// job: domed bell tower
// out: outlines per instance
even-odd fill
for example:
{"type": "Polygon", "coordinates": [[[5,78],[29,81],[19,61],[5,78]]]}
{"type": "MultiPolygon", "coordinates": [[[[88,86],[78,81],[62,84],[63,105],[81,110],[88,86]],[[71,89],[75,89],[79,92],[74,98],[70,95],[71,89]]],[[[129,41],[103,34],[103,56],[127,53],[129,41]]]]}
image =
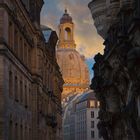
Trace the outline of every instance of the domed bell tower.
{"type": "Polygon", "coordinates": [[[71,49],[75,49],[76,47],[76,45],[74,39],[74,24],[72,20],[72,18],[68,13],[66,9],[65,12],[60,20],[59,29],[59,38],[58,49],[66,48],[71,49]]]}

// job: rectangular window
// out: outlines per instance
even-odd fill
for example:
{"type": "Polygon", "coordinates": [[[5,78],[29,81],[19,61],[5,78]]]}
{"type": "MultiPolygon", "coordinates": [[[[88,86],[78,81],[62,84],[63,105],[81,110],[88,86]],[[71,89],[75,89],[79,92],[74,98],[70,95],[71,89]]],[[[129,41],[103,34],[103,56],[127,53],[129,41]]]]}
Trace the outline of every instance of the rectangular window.
{"type": "Polygon", "coordinates": [[[8,135],[9,139],[9,140],[13,140],[13,122],[11,120],[9,123],[9,137],[8,135]]]}
{"type": "Polygon", "coordinates": [[[19,102],[18,101],[18,81],[16,75],[15,78],[15,88],[14,86],[15,94],[15,101],[19,102]]]}
{"type": "Polygon", "coordinates": [[[12,48],[13,42],[11,41],[13,41],[12,28],[12,24],[13,23],[9,22],[9,30],[8,37],[9,43],[9,47],[12,48]]]}
{"type": "Polygon", "coordinates": [[[91,138],[94,138],[94,131],[91,131],[91,138]]]}
{"type": "Polygon", "coordinates": [[[25,41],[26,40],[22,39],[22,49],[21,47],[22,51],[22,57],[21,57],[24,64],[24,58],[25,60],[24,56],[25,57],[24,55],[25,49],[24,45],[25,41]]]}
{"type": "Polygon", "coordinates": [[[23,127],[24,126],[20,125],[20,140],[23,140],[23,127]]]}
{"type": "Polygon", "coordinates": [[[140,118],[140,96],[138,96],[137,100],[138,100],[137,104],[138,108],[138,115],[140,118]]]}
{"type": "Polygon", "coordinates": [[[30,69],[31,66],[31,49],[29,45],[28,52],[28,63],[30,69]]]}
{"type": "Polygon", "coordinates": [[[13,95],[13,84],[12,80],[13,80],[12,72],[10,70],[9,75],[9,96],[12,97],[13,95]]]}
{"type": "Polygon", "coordinates": [[[100,106],[100,102],[98,100],[97,105],[98,109],[100,106]]]}
{"type": "Polygon", "coordinates": [[[25,96],[25,108],[29,107],[28,106],[27,103],[28,105],[27,101],[28,101],[27,97],[28,99],[27,92],[27,86],[25,84],[25,94],[24,92],[25,96]]]}
{"type": "Polygon", "coordinates": [[[24,64],[27,65],[27,45],[24,41],[24,64]]]}
{"type": "Polygon", "coordinates": [[[15,137],[15,140],[19,139],[18,138],[18,124],[16,122],[15,127],[15,133],[14,131],[15,135],[14,133],[15,137]]]}
{"type": "Polygon", "coordinates": [[[18,32],[15,28],[14,37],[15,35],[14,40],[14,48],[16,55],[18,52],[18,32]]]}
{"type": "Polygon", "coordinates": [[[29,96],[28,103],[29,108],[30,108],[32,103],[30,102],[32,101],[31,98],[31,89],[29,87],[29,94],[28,92],[29,96]]]}
{"type": "Polygon", "coordinates": [[[19,42],[19,56],[22,61],[23,59],[23,40],[21,36],[20,35],[19,42]]]}
{"type": "Polygon", "coordinates": [[[94,118],[94,111],[91,111],[91,118],[94,118]]]}
{"type": "Polygon", "coordinates": [[[94,108],[95,106],[95,101],[91,100],[90,103],[90,108],[94,108]]]}
{"type": "Polygon", "coordinates": [[[94,128],[94,121],[91,121],[91,128],[94,128]]]}
{"type": "Polygon", "coordinates": [[[32,138],[31,132],[31,128],[29,128],[29,140],[33,139],[32,138]]]}
{"type": "Polygon", "coordinates": [[[23,84],[21,79],[20,84],[20,102],[23,103],[23,84]]]}

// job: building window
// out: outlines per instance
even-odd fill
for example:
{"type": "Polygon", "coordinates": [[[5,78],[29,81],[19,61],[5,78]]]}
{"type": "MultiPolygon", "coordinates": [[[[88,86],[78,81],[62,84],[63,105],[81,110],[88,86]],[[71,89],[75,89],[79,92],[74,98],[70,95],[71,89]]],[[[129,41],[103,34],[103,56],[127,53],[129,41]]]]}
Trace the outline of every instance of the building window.
{"type": "Polygon", "coordinates": [[[15,30],[14,35],[15,35],[14,40],[14,44],[15,52],[17,55],[18,51],[18,32],[19,31],[15,30]]]}
{"type": "Polygon", "coordinates": [[[31,103],[32,105],[31,100],[32,102],[31,97],[31,89],[29,87],[29,94],[28,105],[31,110],[31,103]]]}
{"type": "Polygon", "coordinates": [[[29,140],[33,139],[32,138],[31,132],[31,128],[29,128],[29,140]]]}
{"type": "Polygon", "coordinates": [[[90,102],[90,108],[94,108],[95,106],[95,102],[96,101],[92,100],[90,102]]]}
{"type": "Polygon", "coordinates": [[[31,63],[31,49],[29,45],[28,52],[28,66],[30,69],[31,63]]]}
{"type": "Polygon", "coordinates": [[[29,139],[28,138],[28,130],[27,126],[25,126],[24,133],[25,138],[29,139]]]}
{"type": "Polygon", "coordinates": [[[15,101],[19,102],[18,101],[18,81],[16,75],[15,78],[15,88],[14,86],[15,94],[15,101]]]}
{"type": "Polygon", "coordinates": [[[67,27],[65,30],[65,40],[71,40],[71,29],[67,27]]]}
{"type": "Polygon", "coordinates": [[[13,81],[12,83],[13,77],[11,70],[9,73],[9,96],[12,97],[13,95],[13,81]]]}
{"type": "Polygon", "coordinates": [[[23,100],[23,84],[21,80],[20,82],[20,101],[22,104],[23,100]]]}
{"type": "Polygon", "coordinates": [[[98,100],[97,105],[98,109],[100,106],[100,102],[98,100]]]}
{"type": "Polygon", "coordinates": [[[25,94],[24,92],[25,96],[25,108],[29,107],[28,106],[27,103],[28,105],[27,101],[28,102],[27,90],[27,86],[25,84],[25,94]]]}
{"type": "Polygon", "coordinates": [[[15,140],[19,139],[18,138],[18,124],[16,122],[15,127],[15,132],[14,130],[15,135],[14,133],[15,136],[15,140]]]}
{"type": "Polygon", "coordinates": [[[140,118],[140,96],[138,96],[138,115],[140,118]]]}
{"type": "Polygon", "coordinates": [[[91,118],[94,118],[94,111],[91,111],[91,118]]]}
{"type": "Polygon", "coordinates": [[[23,140],[23,127],[24,126],[20,125],[20,140],[23,140]]]}
{"type": "Polygon", "coordinates": [[[22,61],[23,59],[23,41],[22,37],[20,37],[19,42],[19,56],[22,61]]]}
{"type": "Polygon", "coordinates": [[[13,23],[9,22],[9,32],[8,36],[9,34],[8,38],[9,42],[9,47],[12,48],[13,42],[13,33],[12,35],[13,31],[12,28],[12,24],[13,23]]]}
{"type": "Polygon", "coordinates": [[[13,123],[10,119],[9,126],[9,137],[8,135],[9,139],[9,140],[13,140],[13,123]]]}
{"type": "Polygon", "coordinates": [[[94,138],[94,131],[91,131],[91,138],[94,138]]]}
{"type": "Polygon", "coordinates": [[[28,60],[27,55],[27,45],[24,41],[24,64],[27,65],[27,58],[28,60]]]}
{"type": "Polygon", "coordinates": [[[94,128],[94,121],[91,121],[91,128],[94,128]]]}
{"type": "Polygon", "coordinates": [[[98,132],[98,137],[101,138],[102,136],[99,130],[98,132]]]}

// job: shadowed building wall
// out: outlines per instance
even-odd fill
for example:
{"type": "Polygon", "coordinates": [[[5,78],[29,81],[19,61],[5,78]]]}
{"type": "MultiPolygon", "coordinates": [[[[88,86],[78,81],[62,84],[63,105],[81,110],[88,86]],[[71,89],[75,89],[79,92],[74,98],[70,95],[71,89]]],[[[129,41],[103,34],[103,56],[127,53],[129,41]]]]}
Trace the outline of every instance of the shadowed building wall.
{"type": "Polygon", "coordinates": [[[96,96],[100,101],[101,105],[99,115],[100,120],[99,125],[99,129],[102,134],[102,137],[106,140],[140,140],[140,94],[139,90],[140,84],[140,37],[140,0],[93,0],[89,3],[89,7],[91,11],[97,31],[104,39],[104,43],[105,47],[103,56],[100,53],[95,56],[95,65],[93,66],[94,72],[94,77],[92,80],[91,88],[96,92],[96,96]]]}
{"type": "MultiPolygon", "coordinates": [[[[0,139],[3,140],[50,140],[61,139],[61,96],[63,81],[59,68],[56,62],[55,51],[55,46],[57,42],[58,38],[55,31],[51,30],[47,40],[41,31],[40,24],[40,12],[43,4],[43,0],[28,0],[24,1],[20,0],[0,0],[0,139]]],[[[45,32],[49,32],[48,30],[45,32]]]]}

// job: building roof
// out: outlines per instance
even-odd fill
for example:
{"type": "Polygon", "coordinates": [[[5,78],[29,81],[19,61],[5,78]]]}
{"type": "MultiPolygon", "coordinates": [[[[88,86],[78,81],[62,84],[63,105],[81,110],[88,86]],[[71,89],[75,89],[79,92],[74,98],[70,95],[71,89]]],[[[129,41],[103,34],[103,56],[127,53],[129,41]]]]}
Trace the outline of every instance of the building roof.
{"type": "Polygon", "coordinates": [[[69,118],[70,116],[71,118],[71,114],[75,112],[75,108],[77,104],[83,102],[87,100],[97,100],[95,96],[95,92],[92,90],[87,90],[87,91],[81,94],[79,93],[78,95],[78,93],[72,96],[72,97],[67,103],[65,107],[63,107],[64,111],[63,122],[65,123],[69,118]]]}
{"type": "Polygon", "coordinates": [[[69,23],[74,23],[72,21],[72,17],[68,14],[67,9],[65,9],[65,12],[60,20],[60,24],[69,23]]]}
{"type": "Polygon", "coordinates": [[[90,90],[88,90],[88,91],[82,94],[80,98],[77,102],[78,103],[88,100],[97,100],[95,96],[95,95],[94,91],[90,90]]]}
{"type": "Polygon", "coordinates": [[[46,42],[48,42],[53,31],[52,29],[44,25],[41,25],[42,32],[44,36],[46,42]]]}

